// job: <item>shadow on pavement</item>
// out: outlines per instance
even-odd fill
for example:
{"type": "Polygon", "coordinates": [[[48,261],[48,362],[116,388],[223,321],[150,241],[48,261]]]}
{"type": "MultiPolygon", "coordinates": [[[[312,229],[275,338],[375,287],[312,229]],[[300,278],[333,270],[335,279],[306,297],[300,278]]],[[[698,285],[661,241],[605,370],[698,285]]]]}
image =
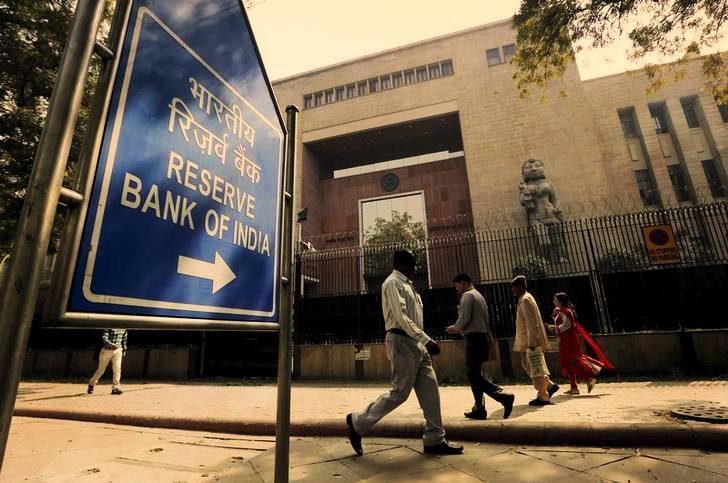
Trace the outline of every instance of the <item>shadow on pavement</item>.
{"type": "MultiPolygon", "coordinates": [[[[107,395],[111,395],[111,386],[108,386],[108,393],[100,394],[97,392],[89,396],[85,391],[80,393],[63,395],[51,396],[32,399],[18,399],[22,402],[25,403],[41,401],[50,400],[72,398],[84,396],[94,397],[95,396],[107,395]]],[[[148,388],[124,389],[124,393],[128,393],[148,390],[156,388],[150,387],[148,388]]],[[[99,387],[97,386],[95,391],[99,391],[99,387]]]]}

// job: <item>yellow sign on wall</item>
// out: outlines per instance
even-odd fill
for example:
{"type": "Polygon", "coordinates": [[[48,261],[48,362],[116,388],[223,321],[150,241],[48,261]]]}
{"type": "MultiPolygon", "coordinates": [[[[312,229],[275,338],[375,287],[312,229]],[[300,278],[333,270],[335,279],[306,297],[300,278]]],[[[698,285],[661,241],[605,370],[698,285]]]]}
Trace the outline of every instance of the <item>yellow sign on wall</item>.
{"type": "Polygon", "coordinates": [[[679,264],[681,261],[674,234],[671,225],[658,225],[652,226],[642,227],[643,234],[651,265],[656,265],[679,264]]]}

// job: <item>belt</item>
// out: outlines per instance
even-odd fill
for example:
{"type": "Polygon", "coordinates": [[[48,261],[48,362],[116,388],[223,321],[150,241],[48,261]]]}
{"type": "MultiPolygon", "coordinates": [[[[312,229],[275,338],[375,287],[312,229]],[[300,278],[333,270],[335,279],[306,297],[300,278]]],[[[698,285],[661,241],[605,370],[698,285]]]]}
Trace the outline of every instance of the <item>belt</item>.
{"type": "Polygon", "coordinates": [[[387,333],[390,333],[402,336],[413,340],[404,330],[398,329],[394,328],[396,329],[391,329],[387,330],[387,333]]]}

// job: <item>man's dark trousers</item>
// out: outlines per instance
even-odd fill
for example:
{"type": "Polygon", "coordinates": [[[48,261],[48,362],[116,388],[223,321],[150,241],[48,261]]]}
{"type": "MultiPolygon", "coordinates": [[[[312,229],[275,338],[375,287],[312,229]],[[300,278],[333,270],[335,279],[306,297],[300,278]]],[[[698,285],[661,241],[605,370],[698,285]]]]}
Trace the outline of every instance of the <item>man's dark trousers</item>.
{"type": "Polygon", "coordinates": [[[502,403],[504,399],[502,392],[502,388],[490,381],[482,372],[482,363],[487,362],[490,349],[489,344],[489,338],[486,333],[477,332],[464,335],[465,343],[465,360],[467,371],[467,378],[470,383],[475,402],[475,408],[484,408],[483,395],[486,394],[490,397],[498,402],[502,403]]]}

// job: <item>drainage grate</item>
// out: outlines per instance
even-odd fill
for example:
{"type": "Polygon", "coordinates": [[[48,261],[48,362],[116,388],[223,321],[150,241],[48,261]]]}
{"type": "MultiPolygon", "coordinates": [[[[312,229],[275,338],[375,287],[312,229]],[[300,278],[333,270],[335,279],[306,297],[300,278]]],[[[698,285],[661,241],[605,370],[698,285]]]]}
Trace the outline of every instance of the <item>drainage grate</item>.
{"type": "Polygon", "coordinates": [[[672,415],[679,418],[721,424],[728,424],[728,406],[722,406],[717,404],[705,403],[694,403],[677,406],[671,410],[672,415]]]}

